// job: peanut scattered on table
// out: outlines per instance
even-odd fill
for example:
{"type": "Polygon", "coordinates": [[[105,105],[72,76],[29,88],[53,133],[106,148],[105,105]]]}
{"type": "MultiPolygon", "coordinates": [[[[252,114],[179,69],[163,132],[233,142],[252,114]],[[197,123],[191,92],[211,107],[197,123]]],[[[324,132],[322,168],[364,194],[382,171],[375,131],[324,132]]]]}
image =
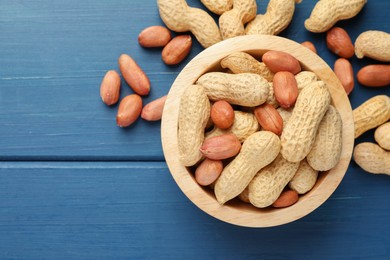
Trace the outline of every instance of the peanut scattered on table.
{"type": "Polygon", "coordinates": [[[375,174],[385,174],[390,175],[390,151],[383,150],[379,145],[372,143],[368,142],[364,142],[357,145],[356,144],[353,155],[354,160],[361,168],[367,172],[375,174]]]}
{"type": "Polygon", "coordinates": [[[230,10],[223,13],[219,18],[219,25],[221,33],[223,39],[226,39],[242,35],[246,34],[245,33],[244,25],[255,18],[257,10],[256,0],[233,0],[233,8],[230,10]]]}
{"type": "Polygon", "coordinates": [[[119,74],[114,70],[109,70],[111,71],[107,71],[102,81],[100,88],[100,95],[102,100],[106,105],[110,106],[117,103],[119,99],[121,82],[119,74]]]}
{"type": "Polygon", "coordinates": [[[249,22],[245,29],[245,33],[248,35],[255,34],[262,34],[277,35],[286,28],[290,23],[292,19],[294,13],[295,7],[295,3],[300,3],[302,0],[270,0],[265,14],[261,14],[257,15],[253,21],[249,22]]]}
{"type": "Polygon", "coordinates": [[[331,28],[335,24],[340,20],[344,20],[349,19],[357,15],[366,4],[367,0],[321,0],[317,2],[312,11],[309,18],[304,23],[306,29],[312,32],[317,33],[325,32],[331,28]]]}
{"type": "Polygon", "coordinates": [[[367,65],[360,69],[357,74],[357,79],[359,83],[365,86],[370,87],[385,87],[390,85],[390,65],[384,64],[374,64],[370,65],[367,65]]]}
{"type": "Polygon", "coordinates": [[[354,54],[354,46],[349,35],[348,35],[347,31],[342,28],[338,27],[334,27],[328,31],[327,30],[326,39],[327,46],[332,52],[340,57],[345,58],[347,59],[352,57],[354,54]]]}
{"type": "Polygon", "coordinates": [[[369,30],[364,32],[359,35],[355,41],[355,51],[356,57],[360,59],[364,57],[368,57],[379,61],[386,62],[390,62],[390,34],[382,31],[373,30],[369,30]]]}
{"type": "Polygon", "coordinates": [[[390,150],[390,122],[387,122],[380,126],[375,130],[374,136],[375,140],[379,145],[381,147],[386,150],[390,150]]]}
{"type": "Polygon", "coordinates": [[[200,44],[205,48],[206,48],[222,40],[221,34],[219,29],[213,18],[209,14],[203,10],[198,8],[189,7],[185,0],[157,0],[158,7],[161,18],[167,27],[173,31],[178,32],[184,32],[191,31],[200,44]]]}
{"type": "Polygon", "coordinates": [[[354,123],[355,127],[355,139],[367,131],[371,129],[375,128],[386,122],[390,119],[390,100],[389,96],[385,95],[378,95],[369,99],[353,110],[354,123]]]}

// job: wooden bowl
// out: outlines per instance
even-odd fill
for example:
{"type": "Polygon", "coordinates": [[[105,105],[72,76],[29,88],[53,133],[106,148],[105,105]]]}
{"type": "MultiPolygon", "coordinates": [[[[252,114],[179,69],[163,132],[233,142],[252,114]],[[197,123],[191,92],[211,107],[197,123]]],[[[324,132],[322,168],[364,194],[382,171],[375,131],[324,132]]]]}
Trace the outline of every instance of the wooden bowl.
{"type": "Polygon", "coordinates": [[[174,179],[180,188],[189,199],[203,211],[216,218],[235,225],[250,227],[269,227],[289,223],[305,216],[313,211],[328,199],[338,186],[343,178],[350,162],[354,143],[354,131],[352,111],[349,100],[339,80],[327,64],[317,55],[305,47],[293,41],[278,36],[258,35],[242,36],[223,41],[208,48],[203,51],[190,61],[177,77],[171,88],[166,101],[163,114],[161,130],[163,151],[167,164],[174,179]],[[327,83],[332,97],[332,102],[341,115],[343,123],[342,133],[343,139],[341,160],[334,168],[329,171],[320,174],[316,184],[311,191],[301,197],[297,203],[287,208],[272,208],[260,209],[236,199],[228,202],[224,205],[219,205],[212,189],[198,185],[194,178],[194,173],[180,163],[179,158],[177,133],[179,104],[180,98],[186,86],[196,82],[199,77],[207,72],[221,69],[219,64],[222,58],[236,51],[244,51],[258,57],[270,50],[283,51],[294,55],[300,62],[304,70],[314,71],[321,80],[327,83]]]}

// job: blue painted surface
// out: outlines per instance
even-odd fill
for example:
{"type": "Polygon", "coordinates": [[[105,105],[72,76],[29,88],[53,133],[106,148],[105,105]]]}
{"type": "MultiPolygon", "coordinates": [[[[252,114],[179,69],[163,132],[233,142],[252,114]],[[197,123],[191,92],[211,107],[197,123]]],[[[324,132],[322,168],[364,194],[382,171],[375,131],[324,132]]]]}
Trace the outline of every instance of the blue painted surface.
{"type": "MultiPolygon", "coordinates": [[[[118,69],[117,59],[121,53],[127,53],[134,57],[151,79],[152,93],[144,99],[146,103],[167,93],[176,76],[189,60],[203,49],[196,42],[188,58],[180,66],[168,67],[161,62],[160,50],[142,49],[137,42],[138,33],[145,27],[162,23],[154,0],[75,1],[15,0],[0,2],[0,259],[140,259],[149,258],[278,259],[390,259],[390,179],[386,176],[366,174],[352,161],[344,181],[330,199],[310,215],[290,224],[268,229],[252,229],[233,226],[213,219],[190,203],[173,181],[165,164],[160,141],[160,123],[140,120],[129,129],[119,129],[115,123],[116,106],[108,109],[99,98],[99,86],[104,73],[110,69],[118,69]]],[[[347,30],[353,41],[363,31],[373,29],[390,32],[389,14],[390,1],[370,0],[358,16],[337,24],[347,30]]],[[[303,23],[316,1],[305,0],[298,5],[291,25],[281,35],[300,42],[308,40],[314,42],[320,54],[332,67],[337,57],[327,50],[324,34],[314,34],[304,30],[303,23]]],[[[390,94],[390,88],[369,89],[357,84],[350,98],[353,108],[376,94],[390,94]]],[[[351,60],[355,71],[374,60],[358,60],[354,56],[351,60]]],[[[374,140],[370,131],[356,141],[374,140]]],[[[133,92],[123,83],[121,97],[133,92]]],[[[267,1],[258,1],[259,13],[265,10],[267,1]]],[[[203,7],[199,1],[190,0],[192,6],[203,7]]]]}

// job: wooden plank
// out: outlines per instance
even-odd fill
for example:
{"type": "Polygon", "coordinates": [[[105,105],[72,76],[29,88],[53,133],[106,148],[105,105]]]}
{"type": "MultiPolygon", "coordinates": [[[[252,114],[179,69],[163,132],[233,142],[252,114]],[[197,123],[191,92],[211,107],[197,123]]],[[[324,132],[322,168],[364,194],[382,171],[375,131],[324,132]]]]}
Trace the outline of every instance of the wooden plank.
{"type": "MultiPolygon", "coordinates": [[[[144,98],[145,103],[165,94],[179,72],[189,60],[202,50],[196,41],[189,57],[180,66],[168,67],[161,62],[160,49],[150,50],[141,48],[137,42],[138,33],[149,25],[162,24],[155,0],[135,1],[116,0],[112,1],[55,1],[41,0],[32,2],[25,1],[1,1],[0,6],[0,100],[0,158],[4,160],[163,160],[160,138],[160,124],[146,122],[141,120],[128,129],[119,129],[115,123],[116,106],[109,108],[105,107],[100,100],[99,93],[100,82],[105,72],[110,69],[118,69],[117,59],[121,53],[127,53],[133,56],[150,77],[152,84],[151,96],[144,98]]],[[[387,14],[384,10],[388,10],[390,2],[377,0],[368,2],[360,14],[353,19],[337,23],[349,32],[353,41],[360,32],[370,29],[390,31],[387,14]]],[[[292,23],[281,35],[300,42],[310,40],[314,42],[321,56],[332,66],[337,57],[328,51],[324,40],[325,34],[313,34],[304,29],[303,24],[315,3],[314,1],[304,1],[298,5],[292,23]]],[[[355,90],[349,97],[354,108],[369,97],[388,91],[383,89],[368,89],[356,84],[355,90]]],[[[352,59],[355,72],[363,65],[373,61],[352,59]]],[[[264,12],[267,3],[258,1],[259,12],[264,12]]],[[[190,5],[204,8],[199,1],[189,0],[190,5]]],[[[125,83],[121,96],[132,93],[125,83]]]]}
{"type": "Polygon", "coordinates": [[[204,213],[192,204],[177,187],[164,163],[88,162],[0,162],[0,259],[69,259],[73,258],[92,259],[151,259],[214,258],[243,259],[247,258],[296,259],[308,258],[333,259],[357,258],[364,259],[385,259],[389,257],[390,230],[389,215],[390,209],[389,178],[350,171],[339,188],[326,203],[305,218],[289,224],[273,228],[259,229],[244,228],[221,222],[204,213]]]}

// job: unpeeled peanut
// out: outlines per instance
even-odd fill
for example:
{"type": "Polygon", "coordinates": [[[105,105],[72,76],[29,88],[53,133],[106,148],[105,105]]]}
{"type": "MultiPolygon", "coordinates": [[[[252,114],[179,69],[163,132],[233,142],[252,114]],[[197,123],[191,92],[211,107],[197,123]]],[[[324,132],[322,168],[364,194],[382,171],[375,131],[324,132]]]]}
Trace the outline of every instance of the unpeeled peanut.
{"type": "Polygon", "coordinates": [[[161,119],[162,117],[163,110],[167,96],[166,95],[152,101],[144,106],[142,110],[141,117],[142,118],[148,121],[156,121],[161,119]]]}
{"type": "Polygon", "coordinates": [[[375,130],[374,136],[375,140],[383,149],[390,150],[390,122],[387,122],[380,126],[375,130]]]}
{"type": "Polygon", "coordinates": [[[192,45],[192,40],[190,35],[180,35],[175,37],[163,48],[162,53],[162,59],[166,65],[175,65],[179,63],[185,59],[188,55],[190,52],[192,45]]]}
{"type": "Polygon", "coordinates": [[[329,170],[335,166],[339,162],[342,150],[342,120],[340,115],[335,106],[329,105],[328,109],[321,121],[318,127],[317,133],[312,147],[310,151],[307,156],[307,160],[311,167],[316,170],[321,171],[325,171],[329,170]]]}
{"type": "Polygon", "coordinates": [[[304,88],[309,85],[313,82],[317,81],[318,79],[317,75],[313,72],[309,71],[302,71],[295,75],[295,79],[296,79],[299,92],[304,88]]]}
{"type": "Polygon", "coordinates": [[[237,137],[233,134],[224,134],[221,135],[205,139],[201,147],[200,148],[200,152],[206,157],[213,160],[221,160],[229,158],[234,156],[238,154],[241,148],[241,144],[237,137]]]}
{"type": "Polygon", "coordinates": [[[257,121],[255,116],[251,113],[235,110],[234,113],[234,121],[232,126],[228,129],[222,129],[215,127],[210,131],[211,132],[206,133],[206,139],[211,137],[220,135],[228,133],[231,133],[237,136],[241,143],[245,141],[249,136],[259,130],[259,126],[258,121],[257,121]]]}
{"type": "Polygon", "coordinates": [[[285,159],[279,154],[273,162],[259,171],[250,183],[248,187],[249,189],[249,197],[250,203],[256,207],[262,208],[267,207],[273,204],[277,199],[280,195],[283,190],[289,182],[293,177],[299,165],[299,162],[290,162],[285,159]]]}
{"type": "Polygon", "coordinates": [[[317,81],[312,83],[301,91],[298,97],[291,116],[288,122],[284,127],[281,137],[281,145],[282,143],[281,153],[285,159],[291,162],[298,162],[304,159],[310,151],[315,140],[315,137],[320,123],[327,110],[331,100],[331,96],[326,84],[322,81],[317,81]]]}
{"type": "Polygon", "coordinates": [[[221,67],[226,68],[230,70],[235,74],[244,73],[253,73],[258,74],[264,77],[267,81],[272,81],[274,74],[270,70],[264,63],[259,61],[251,55],[245,52],[235,52],[230,54],[221,60],[221,67]]]}
{"type": "Polygon", "coordinates": [[[364,6],[368,0],[322,0],[317,2],[312,11],[309,18],[305,21],[304,25],[306,29],[312,32],[317,33],[325,32],[331,28],[335,24],[340,20],[350,19],[358,14],[364,6]]]}
{"type": "Polygon", "coordinates": [[[278,103],[281,107],[286,108],[286,109],[292,107],[295,103],[299,93],[298,91],[298,87],[297,82],[294,76],[294,74],[288,71],[280,71],[276,73],[275,73],[273,81],[273,87],[275,98],[278,103]]]}
{"type": "Polygon", "coordinates": [[[340,58],[335,61],[334,66],[334,72],[340,81],[347,95],[349,95],[352,91],[354,87],[354,74],[352,64],[347,59],[343,58],[340,58]]]}
{"type": "Polygon", "coordinates": [[[278,112],[272,105],[265,103],[254,109],[254,113],[259,123],[263,130],[270,131],[274,133],[279,136],[281,135],[283,128],[283,120],[279,113],[278,112]]]}
{"type": "Polygon", "coordinates": [[[357,75],[357,79],[359,83],[365,86],[370,87],[382,87],[390,85],[390,65],[384,64],[371,64],[373,65],[369,65],[365,66],[358,71],[357,75]]]}
{"type": "Polygon", "coordinates": [[[262,34],[277,35],[287,27],[291,21],[294,13],[295,7],[295,3],[300,3],[302,0],[270,0],[267,7],[265,14],[261,14],[257,15],[253,21],[249,22],[245,29],[246,34],[262,34]]]}
{"type": "Polygon", "coordinates": [[[206,158],[206,159],[202,161],[196,169],[195,172],[195,179],[197,183],[203,186],[206,186],[211,184],[215,182],[220,175],[223,169],[223,165],[222,161],[218,160],[213,160],[206,158]]]}
{"type": "Polygon", "coordinates": [[[293,108],[287,109],[285,109],[281,107],[277,108],[277,111],[281,117],[283,121],[283,125],[285,126],[288,122],[292,114],[292,112],[293,108]]]}
{"type": "Polygon", "coordinates": [[[227,11],[231,10],[233,6],[233,0],[201,0],[201,2],[205,5],[208,10],[218,15],[220,15],[227,11]]]}
{"type": "Polygon", "coordinates": [[[125,127],[129,126],[135,122],[137,120],[141,113],[142,109],[142,98],[137,94],[132,94],[123,98],[120,103],[119,106],[116,118],[117,125],[120,127],[125,127]]]}
{"type": "Polygon", "coordinates": [[[355,54],[357,58],[361,59],[364,57],[368,57],[379,61],[386,62],[390,62],[390,34],[383,31],[370,30],[360,34],[355,41],[355,54]]]}
{"type": "Polygon", "coordinates": [[[304,194],[311,190],[314,186],[317,180],[318,176],[318,171],[312,168],[309,164],[306,159],[305,159],[300,162],[300,163],[298,168],[294,176],[291,180],[288,185],[290,189],[294,190],[299,194],[304,194]]]}
{"type": "Polygon", "coordinates": [[[198,85],[191,85],[186,87],[180,99],[178,125],[178,137],[179,159],[184,166],[194,166],[203,156],[199,149],[203,143],[204,137],[204,131],[209,119],[210,111],[210,102],[203,87],[198,85]]]}
{"type": "Polygon", "coordinates": [[[201,85],[204,87],[208,97],[213,101],[221,100],[225,100],[231,104],[246,106],[256,106],[262,104],[267,100],[269,89],[268,81],[259,75],[251,73],[231,74],[219,72],[210,72],[203,75],[197,80],[196,84],[201,85]]]}
{"type": "Polygon", "coordinates": [[[206,48],[222,40],[221,34],[219,29],[213,18],[205,11],[199,8],[194,8],[188,6],[185,0],[157,0],[160,16],[163,21],[167,27],[173,31],[178,32],[182,32],[191,31],[200,44],[205,48],[206,48]]]}
{"type": "Polygon", "coordinates": [[[326,35],[326,39],[327,47],[334,53],[340,57],[345,58],[347,59],[352,57],[354,54],[354,46],[349,35],[348,34],[343,28],[338,27],[334,27],[328,31],[326,35]]]}
{"type": "Polygon", "coordinates": [[[150,90],[150,83],[149,79],[144,72],[135,61],[133,58],[126,54],[121,54],[118,60],[119,68],[125,80],[132,90],[139,95],[143,96],[149,94],[150,90]]]}
{"type": "Polygon", "coordinates": [[[299,61],[294,57],[292,55],[285,52],[277,51],[268,51],[262,56],[262,60],[270,70],[274,73],[281,71],[287,71],[293,73],[294,75],[300,72],[301,71],[301,67],[299,61]]]}
{"type": "Polygon", "coordinates": [[[211,109],[210,116],[214,124],[217,128],[224,129],[230,128],[234,122],[234,116],[235,116],[233,108],[229,103],[223,100],[219,100],[221,101],[216,101],[211,107],[211,109]]]}
{"type": "Polygon", "coordinates": [[[243,144],[240,152],[225,168],[216,182],[214,190],[218,203],[223,204],[237,196],[246,188],[258,171],[273,161],[279,153],[280,149],[280,141],[276,134],[268,131],[260,131],[253,134],[246,139],[243,144]]]}
{"type": "Polygon", "coordinates": [[[223,13],[219,18],[219,25],[221,33],[223,39],[231,38],[237,36],[244,35],[245,33],[244,25],[255,18],[257,10],[256,0],[233,0],[233,8],[230,10],[223,13]]]}
{"type": "Polygon", "coordinates": [[[100,90],[100,95],[103,102],[107,105],[112,105],[118,102],[120,93],[120,88],[121,82],[119,74],[115,71],[113,70],[109,70],[111,71],[107,71],[101,83],[100,90]]]}
{"type": "Polygon", "coordinates": [[[161,26],[151,26],[146,28],[139,34],[138,39],[139,44],[143,47],[148,47],[146,48],[155,47],[164,47],[171,39],[171,34],[169,30],[165,27],[161,26]]]}
{"type": "Polygon", "coordinates": [[[386,95],[377,95],[367,100],[359,106],[353,110],[353,114],[355,129],[355,138],[357,138],[364,133],[369,130],[377,127],[388,121],[390,118],[390,98],[386,95]]]}
{"type": "Polygon", "coordinates": [[[386,151],[376,144],[368,142],[363,142],[355,146],[354,150],[353,157],[356,163],[364,170],[370,173],[377,174],[385,174],[390,175],[390,151],[386,151]]]}

